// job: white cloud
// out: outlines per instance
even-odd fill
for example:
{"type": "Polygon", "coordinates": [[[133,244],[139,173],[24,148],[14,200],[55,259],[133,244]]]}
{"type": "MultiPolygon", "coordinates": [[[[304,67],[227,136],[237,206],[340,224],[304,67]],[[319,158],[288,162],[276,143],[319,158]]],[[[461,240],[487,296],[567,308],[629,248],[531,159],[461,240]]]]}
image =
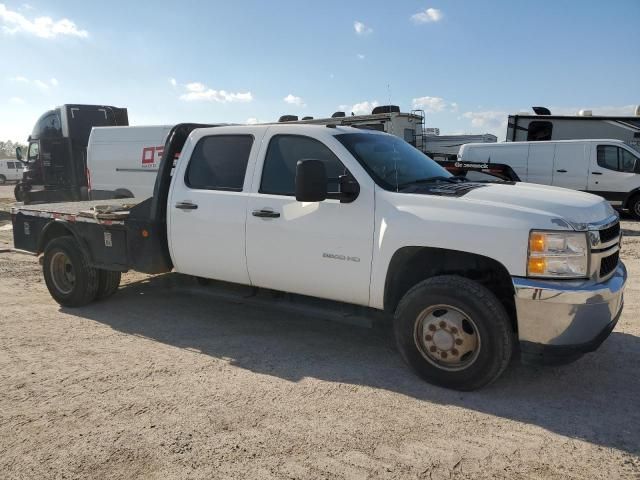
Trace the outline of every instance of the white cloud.
{"type": "Polygon", "coordinates": [[[177,86],[177,82],[175,78],[169,78],[168,81],[169,82],[171,86],[175,87],[177,86]]]}
{"type": "Polygon", "coordinates": [[[376,100],[372,101],[365,101],[358,103],[354,104],[350,109],[345,109],[345,111],[350,111],[357,115],[366,115],[371,114],[372,110],[379,105],[379,102],[376,100]]]}
{"type": "Polygon", "coordinates": [[[476,112],[470,111],[463,113],[462,117],[470,120],[475,133],[491,133],[495,135],[500,139],[505,138],[506,132],[508,112],[491,110],[487,111],[480,111],[476,112]]]}
{"type": "MultiPolygon", "coordinates": [[[[441,112],[447,108],[447,103],[444,99],[440,97],[436,97],[425,96],[412,99],[412,104],[413,108],[418,109],[423,109],[427,113],[432,113],[441,112]]],[[[455,105],[457,108],[457,104],[450,104],[453,106],[455,105]]]]}
{"type": "Polygon", "coordinates": [[[7,34],[23,33],[37,36],[41,38],[50,39],[59,36],[73,36],[81,38],[86,38],[90,35],[87,30],[79,29],[74,22],[66,18],[54,21],[51,17],[42,16],[31,19],[26,18],[23,14],[8,9],[5,5],[0,3],[0,22],[2,25],[2,31],[7,34]]]}
{"type": "Polygon", "coordinates": [[[253,99],[251,92],[228,92],[224,90],[214,90],[199,82],[192,82],[185,85],[185,93],[181,94],[179,98],[185,101],[206,101],[222,103],[237,102],[251,102],[253,99]]]}
{"type": "Polygon", "coordinates": [[[365,59],[365,55],[363,54],[357,54],[358,59],[362,60],[365,59]]]}
{"type": "Polygon", "coordinates": [[[13,97],[9,99],[9,103],[15,105],[21,105],[25,103],[25,101],[23,98],[19,97],[13,97]]]}
{"type": "Polygon", "coordinates": [[[303,107],[307,106],[304,103],[303,99],[301,97],[290,94],[289,94],[283,99],[287,104],[294,105],[299,107],[303,107]]]}
{"type": "Polygon", "coordinates": [[[440,21],[443,17],[443,13],[439,10],[434,8],[427,8],[426,10],[417,13],[411,16],[411,20],[416,23],[422,24],[425,23],[431,23],[440,21]]]}
{"type": "Polygon", "coordinates": [[[363,23],[359,21],[354,21],[354,29],[357,35],[367,35],[373,32],[373,29],[369,27],[363,23]]]}
{"type": "Polygon", "coordinates": [[[58,79],[54,78],[49,79],[51,80],[45,81],[37,79],[32,80],[23,76],[17,76],[9,79],[12,81],[36,87],[42,90],[47,90],[51,87],[57,87],[59,84],[58,79]]]}

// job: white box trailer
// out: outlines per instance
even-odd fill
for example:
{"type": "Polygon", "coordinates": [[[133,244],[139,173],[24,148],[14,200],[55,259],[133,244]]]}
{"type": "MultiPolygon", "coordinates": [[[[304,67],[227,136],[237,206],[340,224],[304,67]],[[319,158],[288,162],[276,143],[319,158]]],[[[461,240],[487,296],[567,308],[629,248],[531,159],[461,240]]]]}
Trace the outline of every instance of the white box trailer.
{"type": "Polygon", "coordinates": [[[114,198],[146,198],[152,196],[159,163],[161,159],[167,135],[171,129],[171,125],[154,126],[94,127],[91,132],[88,143],[87,156],[87,171],[88,169],[90,199],[95,200],[114,198]]]}
{"type": "Polygon", "coordinates": [[[432,135],[428,134],[424,136],[424,151],[428,156],[437,161],[455,160],[462,145],[469,143],[497,143],[497,136],[487,133],[486,134],[468,135],[432,135]]]}
{"type": "Polygon", "coordinates": [[[635,217],[640,219],[640,152],[619,139],[592,139],[586,140],[545,141],[541,142],[512,142],[489,144],[483,143],[462,145],[458,158],[462,162],[496,163],[507,164],[513,168],[522,181],[568,188],[596,194],[605,198],[614,206],[629,210],[635,217]]]}

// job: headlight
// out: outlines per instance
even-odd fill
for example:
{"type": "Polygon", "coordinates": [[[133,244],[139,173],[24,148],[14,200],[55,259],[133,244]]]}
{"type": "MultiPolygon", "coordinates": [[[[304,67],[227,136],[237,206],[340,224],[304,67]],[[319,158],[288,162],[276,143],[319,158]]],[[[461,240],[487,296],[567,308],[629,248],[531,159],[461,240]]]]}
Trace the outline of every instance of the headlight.
{"type": "Polygon", "coordinates": [[[586,234],[582,232],[554,232],[532,231],[529,238],[529,249],[527,265],[527,275],[531,277],[566,278],[585,278],[588,273],[588,250],[586,234]]]}

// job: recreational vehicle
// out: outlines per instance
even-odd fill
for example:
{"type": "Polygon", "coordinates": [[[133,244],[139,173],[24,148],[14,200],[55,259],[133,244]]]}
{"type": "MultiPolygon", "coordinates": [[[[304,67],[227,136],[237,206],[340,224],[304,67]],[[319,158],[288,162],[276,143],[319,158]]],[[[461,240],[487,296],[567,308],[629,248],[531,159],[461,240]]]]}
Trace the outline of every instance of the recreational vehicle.
{"type": "Polygon", "coordinates": [[[533,107],[535,114],[519,114],[509,115],[506,142],[584,139],[604,138],[620,140],[636,149],[640,149],[640,106],[637,106],[634,112],[630,111],[628,116],[615,116],[593,115],[591,110],[581,110],[575,115],[553,115],[546,107],[533,107]]]}

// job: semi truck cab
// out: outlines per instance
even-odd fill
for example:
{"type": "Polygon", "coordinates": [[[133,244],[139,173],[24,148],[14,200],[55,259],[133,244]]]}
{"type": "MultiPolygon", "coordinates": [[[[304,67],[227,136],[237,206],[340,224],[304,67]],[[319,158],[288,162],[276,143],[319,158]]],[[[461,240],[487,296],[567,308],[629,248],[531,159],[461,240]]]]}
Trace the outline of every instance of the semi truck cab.
{"type": "MultiPolygon", "coordinates": [[[[87,158],[87,145],[91,129],[96,126],[128,125],[127,109],[110,106],[67,104],[46,112],[38,119],[28,140],[28,148],[26,154],[26,166],[22,180],[15,188],[15,199],[27,203],[35,202],[72,201],[88,199],[87,158]]],[[[24,152],[16,151],[21,159],[24,152]]]]}

